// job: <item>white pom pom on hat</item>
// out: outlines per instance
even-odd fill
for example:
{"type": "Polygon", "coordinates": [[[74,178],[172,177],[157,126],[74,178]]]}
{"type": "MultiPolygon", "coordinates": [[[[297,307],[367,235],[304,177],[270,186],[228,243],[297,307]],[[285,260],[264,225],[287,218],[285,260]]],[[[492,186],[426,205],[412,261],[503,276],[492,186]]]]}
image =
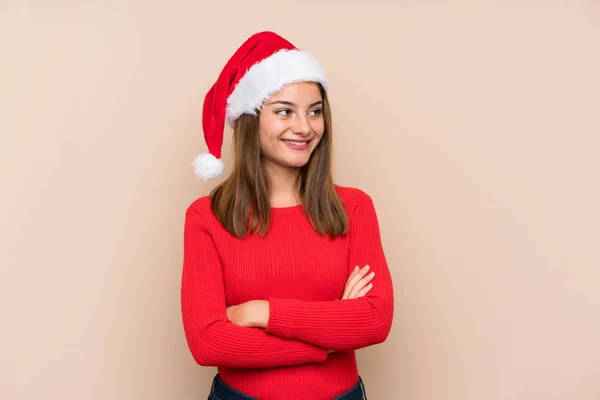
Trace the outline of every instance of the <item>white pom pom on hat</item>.
{"type": "Polygon", "coordinates": [[[289,84],[303,82],[319,82],[327,92],[328,88],[327,77],[322,67],[313,56],[300,50],[285,39],[273,32],[265,31],[254,34],[246,40],[225,65],[217,80],[205,96],[203,107],[202,122],[204,137],[209,152],[197,155],[192,164],[195,174],[204,180],[217,178],[225,171],[221,155],[225,124],[232,126],[237,118],[244,114],[254,114],[270,96],[289,84]]]}
{"type": "Polygon", "coordinates": [[[206,180],[216,178],[222,174],[224,170],[224,164],[222,160],[217,158],[213,155],[209,153],[202,153],[197,156],[192,163],[195,174],[200,177],[206,180]]]}

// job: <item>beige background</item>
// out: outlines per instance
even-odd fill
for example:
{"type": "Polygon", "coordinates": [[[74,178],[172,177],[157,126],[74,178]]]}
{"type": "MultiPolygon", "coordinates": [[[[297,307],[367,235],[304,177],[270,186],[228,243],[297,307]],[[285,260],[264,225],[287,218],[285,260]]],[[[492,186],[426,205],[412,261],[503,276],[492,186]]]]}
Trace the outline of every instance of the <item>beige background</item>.
{"type": "Polygon", "coordinates": [[[373,196],[380,216],[383,239],[397,293],[394,327],[387,343],[359,351],[360,369],[372,400],[600,400],[600,160],[600,7],[597,1],[534,2],[310,1],[73,1],[0,1],[0,213],[0,398],[4,400],[63,399],[205,399],[214,369],[195,366],[184,340],[179,311],[183,211],[192,200],[208,192],[216,183],[200,183],[192,174],[190,162],[203,148],[200,113],[203,97],[229,56],[249,34],[272,28],[318,57],[330,74],[335,125],[337,182],[362,188],[373,196]]]}

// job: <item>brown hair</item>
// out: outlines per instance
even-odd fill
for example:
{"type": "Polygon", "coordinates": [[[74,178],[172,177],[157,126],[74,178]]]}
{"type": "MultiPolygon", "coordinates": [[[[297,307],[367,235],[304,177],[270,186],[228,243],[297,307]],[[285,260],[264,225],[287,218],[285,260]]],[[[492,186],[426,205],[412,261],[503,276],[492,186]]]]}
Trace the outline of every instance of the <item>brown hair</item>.
{"type": "MultiPolygon", "coordinates": [[[[234,125],[233,140],[233,149],[234,165],[232,174],[221,184],[212,191],[211,207],[217,218],[232,235],[242,238],[249,234],[257,233],[262,236],[267,233],[270,221],[269,184],[265,170],[262,164],[259,134],[259,116],[244,114],[237,119],[234,125]]],[[[319,234],[334,237],[347,234],[349,225],[348,218],[342,202],[335,189],[331,170],[332,148],[332,130],[330,105],[323,89],[319,84],[323,100],[324,133],[306,165],[302,167],[298,176],[297,187],[301,197],[302,205],[313,227],[319,234]]]]}

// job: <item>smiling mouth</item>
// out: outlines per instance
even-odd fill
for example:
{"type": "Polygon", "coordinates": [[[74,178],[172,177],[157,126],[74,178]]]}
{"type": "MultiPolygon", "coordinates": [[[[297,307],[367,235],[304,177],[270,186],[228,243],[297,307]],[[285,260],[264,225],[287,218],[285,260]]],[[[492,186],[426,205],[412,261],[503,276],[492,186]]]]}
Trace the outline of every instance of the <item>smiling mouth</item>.
{"type": "Polygon", "coordinates": [[[313,139],[301,141],[295,140],[282,139],[282,140],[287,147],[288,148],[294,151],[302,151],[300,152],[306,151],[310,149],[310,143],[313,139]]]}
{"type": "Polygon", "coordinates": [[[311,140],[300,141],[296,141],[292,140],[282,139],[282,141],[288,144],[295,146],[306,146],[311,140]]]}

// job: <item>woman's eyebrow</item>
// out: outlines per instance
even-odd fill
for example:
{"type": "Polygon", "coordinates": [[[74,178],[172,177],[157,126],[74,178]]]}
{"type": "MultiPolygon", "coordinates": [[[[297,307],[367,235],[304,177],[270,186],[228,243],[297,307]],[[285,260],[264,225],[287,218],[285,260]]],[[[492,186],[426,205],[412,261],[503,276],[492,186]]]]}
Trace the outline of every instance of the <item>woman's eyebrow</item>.
{"type": "Polygon", "coordinates": [[[267,103],[267,105],[279,104],[286,105],[294,107],[296,106],[296,104],[292,102],[288,101],[280,100],[275,100],[277,101],[272,101],[267,103]]]}
{"type": "MultiPolygon", "coordinates": [[[[267,105],[279,104],[286,105],[292,107],[296,107],[298,106],[294,103],[289,101],[281,100],[275,100],[277,101],[268,102],[267,105]]],[[[323,104],[323,101],[321,100],[318,101],[313,103],[309,105],[309,108],[311,108],[317,105],[323,104]]]]}

